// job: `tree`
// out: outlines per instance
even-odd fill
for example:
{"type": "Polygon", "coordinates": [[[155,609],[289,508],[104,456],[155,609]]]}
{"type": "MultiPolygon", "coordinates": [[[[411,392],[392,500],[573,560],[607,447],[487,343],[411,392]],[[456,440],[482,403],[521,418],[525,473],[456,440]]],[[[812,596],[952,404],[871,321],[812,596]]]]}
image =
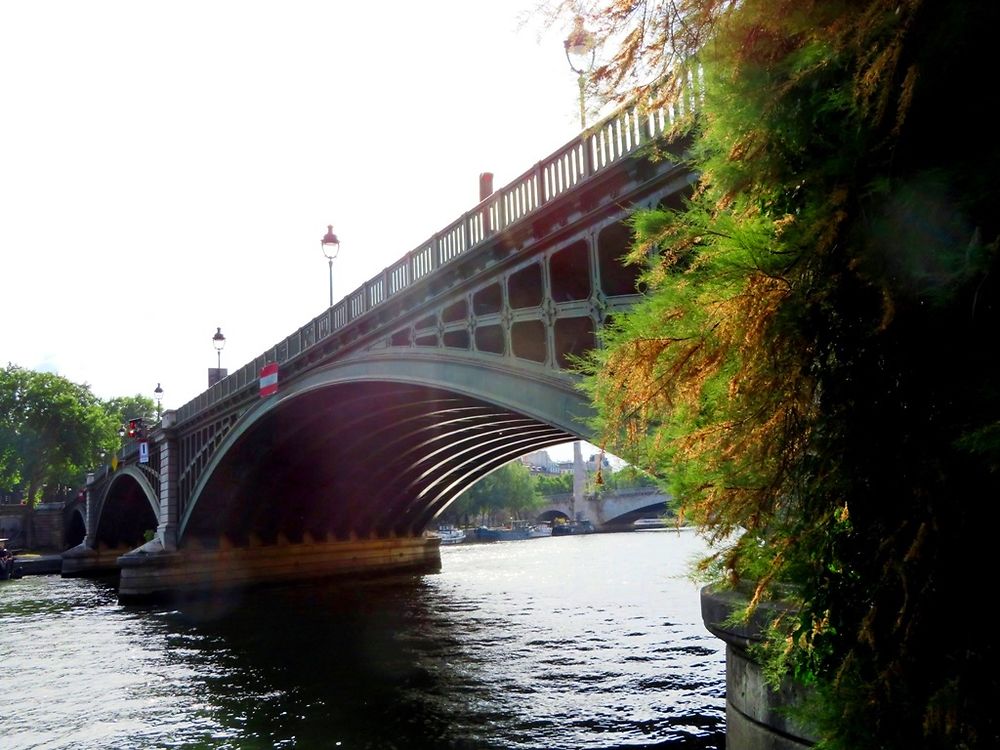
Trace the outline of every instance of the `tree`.
{"type": "Polygon", "coordinates": [[[98,464],[101,450],[107,446],[111,423],[100,402],[87,386],[75,384],[55,374],[26,370],[10,364],[0,372],[0,484],[10,487],[21,487],[29,506],[64,494],[67,488],[79,486],[87,470],[98,464]]]}
{"type": "Polygon", "coordinates": [[[605,473],[603,477],[605,490],[616,490],[643,487],[658,487],[661,483],[655,477],[632,466],[626,465],[617,471],[605,473]]]}
{"type": "Polygon", "coordinates": [[[572,473],[561,473],[554,475],[538,474],[535,480],[538,492],[543,495],[571,493],[573,490],[573,477],[572,473]]]}
{"type": "Polygon", "coordinates": [[[776,580],[796,585],[800,612],[787,628],[776,622],[769,656],[773,669],[811,683],[819,700],[815,728],[828,748],[968,748],[997,746],[1000,727],[987,697],[998,694],[995,648],[984,626],[955,626],[969,578],[989,569],[1000,487],[1000,352],[991,343],[1000,322],[998,178],[1000,161],[981,72],[994,69],[991,38],[1000,16],[998,4],[923,0],[832,3],[698,0],[671,2],[616,0],[593,6],[593,23],[618,33],[618,52],[596,77],[608,96],[622,96],[650,70],[666,77],[638,94],[670,96],[697,71],[704,85],[696,118],[687,122],[690,151],[681,154],[701,178],[683,209],[640,211],[633,220],[636,242],[628,260],[645,268],[646,299],[601,332],[601,348],[581,365],[598,415],[593,425],[609,450],[667,480],[682,512],[723,538],[739,530],[738,542],[708,563],[731,580],[753,579],[758,601],[776,580]]]}
{"type": "Polygon", "coordinates": [[[457,517],[478,517],[481,523],[494,523],[498,517],[509,518],[522,518],[541,507],[543,500],[536,489],[534,480],[529,470],[520,461],[513,461],[500,467],[481,479],[468,490],[462,493],[447,510],[457,517]]]}
{"type": "Polygon", "coordinates": [[[156,408],[153,400],[140,394],[126,397],[116,397],[103,402],[104,409],[108,416],[118,425],[123,425],[132,419],[141,419],[149,429],[157,422],[156,415],[156,408]]]}
{"type": "MultiPolygon", "coordinates": [[[[28,370],[9,363],[0,373],[0,487],[20,490],[31,512],[36,503],[64,499],[84,483],[87,472],[104,462],[104,457],[117,451],[121,444],[118,428],[129,418],[142,418],[151,426],[155,412],[152,400],[139,395],[102,401],[92,393],[88,385],[74,383],[56,374],[28,370]]],[[[32,522],[26,524],[31,545],[32,522]]]]}

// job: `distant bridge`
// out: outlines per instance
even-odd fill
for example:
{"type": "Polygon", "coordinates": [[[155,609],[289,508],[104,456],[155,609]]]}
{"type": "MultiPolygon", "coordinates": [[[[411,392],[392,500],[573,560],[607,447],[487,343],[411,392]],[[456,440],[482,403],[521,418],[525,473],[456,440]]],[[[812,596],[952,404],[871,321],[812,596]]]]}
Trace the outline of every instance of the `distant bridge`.
{"type": "Polygon", "coordinates": [[[584,420],[592,411],[569,368],[572,358],[594,347],[600,326],[638,300],[637,269],[620,262],[631,242],[627,219],[638,207],[678,206],[695,178],[683,165],[646,158],[645,146],[662,140],[679,109],[644,112],[631,107],[588,130],[484,200],[342,300],[176,411],[167,411],[142,450],[130,444],[117,467],[97,471],[88,486],[86,539],[63,555],[64,576],[120,570],[120,598],[134,599],[307,576],[433,568],[440,563],[439,550],[423,530],[455,497],[489,472],[520,455],[588,435],[584,420]],[[262,399],[259,388],[261,369],[277,363],[279,392],[262,399]]]}
{"type": "Polygon", "coordinates": [[[534,517],[538,521],[548,523],[558,518],[567,519],[587,519],[600,531],[623,531],[635,529],[634,524],[638,519],[660,518],[666,515],[670,497],[657,487],[635,487],[596,493],[586,493],[581,500],[575,500],[572,492],[546,495],[544,504],[534,517]]]}

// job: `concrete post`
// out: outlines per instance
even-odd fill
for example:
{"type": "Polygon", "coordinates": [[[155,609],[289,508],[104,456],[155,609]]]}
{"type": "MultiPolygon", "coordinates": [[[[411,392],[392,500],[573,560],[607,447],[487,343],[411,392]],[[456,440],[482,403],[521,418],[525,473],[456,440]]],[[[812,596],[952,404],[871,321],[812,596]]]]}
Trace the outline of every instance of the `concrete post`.
{"type": "Polygon", "coordinates": [[[765,677],[762,667],[749,656],[751,644],[759,641],[768,623],[779,611],[790,612],[793,608],[781,602],[764,601],[760,603],[751,621],[744,624],[734,624],[731,620],[733,613],[743,610],[749,601],[749,590],[732,590],[710,585],[702,588],[701,597],[702,618],[707,630],[726,643],[726,746],[732,750],[806,750],[814,746],[817,739],[788,712],[790,708],[802,705],[810,689],[788,679],[776,690],[765,677]]]}
{"type": "MultiPolygon", "coordinates": [[[[82,543],[85,548],[94,549],[95,545],[97,506],[98,500],[94,495],[93,486],[96,480],[94,473],[88,473],[86,478],[85,523],[85,536],[82,543]]],[[[107,474],[107,467],[104,467],[104,473],[107,474]]]]}
{"type": "Polygon", "coordinates": [[[157,536],[163,549],[169,551],[177,550],[177,538],[179,519],[179,495],[178,490],[179,462],[179,453],[175,431],[172,429],[176,422],[176,410],[168,410],[163,413],[159,429],[154,433],[153,438],[159,452],[160,468],[160,493],[159,524],[157,530],[157,536]]]}
{"type": "Polygon", "coordinates": [[[581,512],[584,506],[583,502],[586,480],[586,474],[582,457],[581,441],[574,441],[573,446],[574,458],[573,481],[573,497],[571,505],[572,514],[571,521],[575,521],[580,520],[578,516],[581,512]]]}
{"type": "MultiPolygon", "coordinates": [[[[493,173],[487,172],[479,174],[479,200],[481,204],[488,199],[494,193],[493,184],[493,173]]],[[[483,236],[486,237],[492,233],[492,229],[489,206],[487,205],[482,208],[482,216],[483,236]]]]}

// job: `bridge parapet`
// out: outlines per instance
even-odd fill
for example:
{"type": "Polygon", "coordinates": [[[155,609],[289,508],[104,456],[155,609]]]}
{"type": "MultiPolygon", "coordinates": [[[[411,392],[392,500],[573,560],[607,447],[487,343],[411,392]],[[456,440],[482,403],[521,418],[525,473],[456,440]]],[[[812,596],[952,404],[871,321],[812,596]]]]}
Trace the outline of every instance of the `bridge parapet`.
{"type": "Polygon", "coordinates": [[[177,410],[177,423],[184,424],[221,402],[250,404],[256,395],[261,367],[270,363],[282,365],[321,345],[328,351],[343,347],[360,333],[333,337],[378,308],[486,241],[525,222],[552,200],[585,183],[609,168],[635,155],[645,145],[667,133],[681,117],[694,111],[699,89],[693,80],[689,89],[669,105],[649,108],[635,104],[623,108],[578,136],[491,195],[320,315],[177,410]]]}

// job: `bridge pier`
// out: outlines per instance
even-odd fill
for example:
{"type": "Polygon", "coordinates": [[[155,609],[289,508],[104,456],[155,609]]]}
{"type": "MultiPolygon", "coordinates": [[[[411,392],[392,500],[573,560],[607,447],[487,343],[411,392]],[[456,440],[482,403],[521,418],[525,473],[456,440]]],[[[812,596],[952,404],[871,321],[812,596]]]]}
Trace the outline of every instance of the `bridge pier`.
{"type": "Polygon", "coordinates": [[[119,602],[134,603],[191,598],[266,585],[333,578],[385,577],[400,574],[438,572],[441,566],[440,541],[437,537],[411,537],[338,541],[311,541],[262,546],[236,547],[225,545],[210,549],[185,548],[168,550],[155,540],[118,558],[119,578],[119,602]]]}
{"type": "Polygon", "coordinates": [[[100,512],[99,499],[92,490],[96,477],[89,473],[87,480],[85,506],[85,535],[81,543],[63,552],[61,556],[61,568],[60,573],[62,577],[100,577],[118,574],[118,557],[126,550],[108,548],[96,542],[96,531],[100,512]]]}
{"type": "Polygon", "coordinates": [[[789,709],[801,704],[806,695],[806,687],[786,680],[778,690],[769,685],[761,667],[748,655],[751,644],[760,639],[765,624],[777,609],[788,609],[780,603],[762,602],[755,617],[746,625],[730,625],[729,616],[747,606],[748,598],[741,592],[706,586],[700,591],[703,621],[707,629],[726,644],[726,745],[729,750],[806,750],[814,746],[816,739],[789,714],[789,709]]]}
{"type": "Polygon", "coordinates": [[[125,550],[121,549],[96,548],[89,546],[86,540],[80,544],[62,553],[60,573],[62,577],[100,577],[118,575],[118,559],[125,550]]]}
{"type": "Polygon", "coordinates": [[[168,551],[177,550],[177,534],[179,522],[179,503],[178,482],[179,468],[177,439],[174,427],[176,422],[176,411],[168,410],[163,413],[160,424],[160,428],[153,433],[152,437],[159,453],[160,478],[159,487],[159,523],[155,533],[162,548],[168,551]]]}

